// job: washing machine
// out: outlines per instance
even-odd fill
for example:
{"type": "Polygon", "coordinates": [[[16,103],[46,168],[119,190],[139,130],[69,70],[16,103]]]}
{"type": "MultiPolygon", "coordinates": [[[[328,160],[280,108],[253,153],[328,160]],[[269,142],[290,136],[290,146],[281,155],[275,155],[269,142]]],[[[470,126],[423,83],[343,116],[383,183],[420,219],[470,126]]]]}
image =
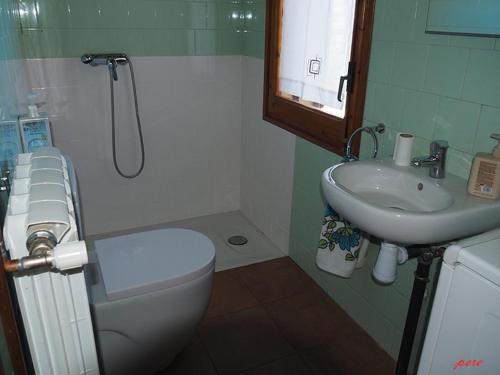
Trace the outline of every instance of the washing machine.
{"type": "Polygon", "coordinates": [[[417,374],[422,375],[469,374],[480,375],[500,375],[500,228],[483,234],[460,241],[447,248],[445,253],[417,374]]]}

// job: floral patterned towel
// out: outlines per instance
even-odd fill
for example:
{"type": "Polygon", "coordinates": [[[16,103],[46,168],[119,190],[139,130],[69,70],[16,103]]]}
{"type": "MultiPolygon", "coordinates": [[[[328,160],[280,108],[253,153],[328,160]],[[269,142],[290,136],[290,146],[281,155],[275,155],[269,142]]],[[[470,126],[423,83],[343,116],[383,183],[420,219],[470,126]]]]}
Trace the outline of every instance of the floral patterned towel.
{"type": "Polygon", "coordinates": [[[322,226],[316,260],[318,267],[328,272],[344,277],[350,277],[359,262],[358,268],[361,266],[366,255],[366,250],[368,243],[364,238],[359,228],[352,227],[350,223],[342,218],[327,204],[322,226]]]}

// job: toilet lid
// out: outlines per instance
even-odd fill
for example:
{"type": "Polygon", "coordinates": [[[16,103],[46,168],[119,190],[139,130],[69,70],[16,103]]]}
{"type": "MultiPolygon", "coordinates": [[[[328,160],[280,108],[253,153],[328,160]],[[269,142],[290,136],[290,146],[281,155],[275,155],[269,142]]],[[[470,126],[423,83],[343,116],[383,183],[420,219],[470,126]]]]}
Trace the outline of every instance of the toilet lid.
{"type": "Polygon", "coordinates": [[[115,300],[171,287],[197,278],[207,273],[213,268],[215,259],[215,250],[212,241],[203,234],[191,230],[181,229],[161,229],[118,236],[95,241],[95,250],[97,254],[107,296],[109,300],[115,300]]]}

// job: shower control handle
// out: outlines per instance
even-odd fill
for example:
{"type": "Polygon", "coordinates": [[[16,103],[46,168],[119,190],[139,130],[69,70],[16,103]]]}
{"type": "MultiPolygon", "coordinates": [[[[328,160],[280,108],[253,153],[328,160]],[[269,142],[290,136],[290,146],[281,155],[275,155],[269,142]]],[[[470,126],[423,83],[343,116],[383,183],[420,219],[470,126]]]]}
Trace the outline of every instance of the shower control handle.
{"type": "Polygon", "coordinates": [[[87,64],[92,66],[107,65],[111,63],[118,65],[125,65],[128,63],[129,59],[127,55],[123,53],[108,53],[106,54],[86,54],[82,55],[81,59],[82,63],[87,64]]]}

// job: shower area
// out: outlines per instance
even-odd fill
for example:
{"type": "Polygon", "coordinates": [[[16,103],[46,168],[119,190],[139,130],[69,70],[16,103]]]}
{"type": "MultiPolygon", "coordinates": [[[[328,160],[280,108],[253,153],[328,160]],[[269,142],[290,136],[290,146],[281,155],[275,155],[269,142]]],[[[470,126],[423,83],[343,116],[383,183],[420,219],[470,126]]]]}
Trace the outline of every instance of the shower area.
{"type": "Polygon", "coordinates": [[[16,111],[24,111],[24,91],[39,91],[41,109],[49,113],[54,146],[71,157],[78,174],[86,238],[90,240],[113,234],[146,230],[152,228],[178,226],[195,229],[208,235],[217,246],[217,269],[221,270],[283,256],[287,253],[290,221],[295,137],[261,121],[263,68],[262,64],[265,9],[265,2],[192,1],[54,0],[0,0],[12,8],[8,15],[16,29],[20,49],[19,64],[27,84],[16,96],[16,111]],[[230,242],[229,237],[243,236],[230,242]]]}

